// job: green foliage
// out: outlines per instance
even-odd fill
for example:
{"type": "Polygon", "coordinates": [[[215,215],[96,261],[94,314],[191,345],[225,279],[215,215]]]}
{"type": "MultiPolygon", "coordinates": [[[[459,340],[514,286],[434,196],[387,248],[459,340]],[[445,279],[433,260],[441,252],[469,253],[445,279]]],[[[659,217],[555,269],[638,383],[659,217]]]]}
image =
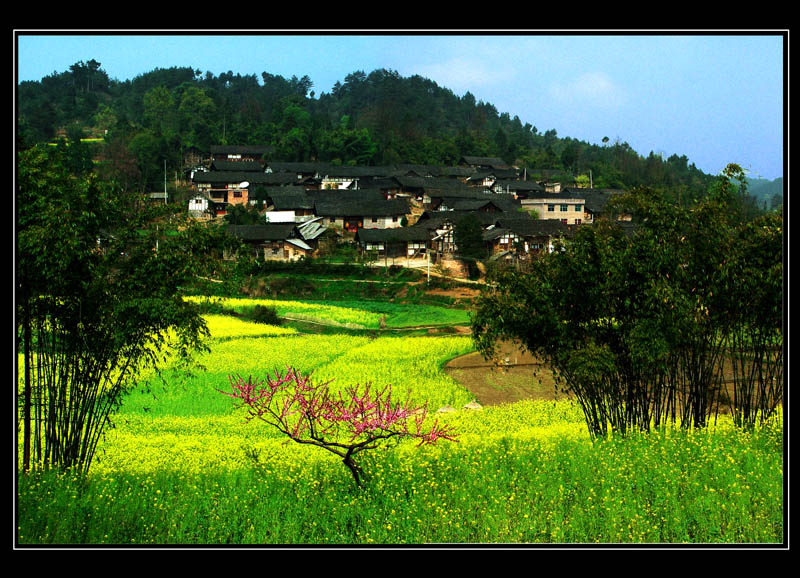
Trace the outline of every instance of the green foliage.
{"type": "Polygon", "coordinates": [[[484,544],[664,544],[715,547],[720,544],[779,545],[785,537],[781,436],[779,428],[760,429],[749,435],[725,426],[712,431],[677,432],[670,430],[589,443],[568,403],[534,402],[443,415],[462,434],[459,443],[432,447],[400,447],[381,451],[374,461],[366,463],[372,472],[371,483],[356,491],[346,483],[346,470],[326,456],[266,436],[266,428],[256,436],[240,417],[192,418],[133,416],[108,438],[108,455],[88,479],[47,472],[18,479],[18,540],[21,545],[81,544],[86,545],[257,545],[484,544]]]}
{"type": "Polygon", "coordinates": [[[281,325],[282,321],[278,314],[276,307],[265,306],[256,304],[253,308],[251,315],[253,321],[263,324],[274,325],[281,325]]]}
{"type": "Polygon", "coordinates": [[[702,198],[713,178],[700,172],[685,156],[642,156],[621,140],[595,145],[539,129],[466,93],[462,98],[431,80],[416,76],[405,78],[391,70],[359,71],[349,74],[329,92],[313,98],[311,78],[287,78],[262,72],[260,84],[255,75],[201,73],[186,67],[153,70],[126,81],[110,80],[96,61],[90,66],[79,62],[66,72],[45,77],[41,82],[23,82],[18,88],[19,122],[22,138],[30,143],[50,140],[58,129],[74,124],[101,134],[110,129],[113,137],[132,144],[140,161],[140,190],[154,189],[165,158],[171,171],[182,166],[182,153],[192,145],[207,151],[210,144],[271,145],[273,160],[296,161],[324,161],[340,164],[378,165],[396,163],[456,165],[462,155],[498,156],[533,173],[543,170],[562,172],[567,179],[592,172],[595,188],[629,188],[643,186],[674,192],[681,200],[702,198]],[[134,141],[144,130],[155,136],[158,146],[134,141]]]}
{"type": "Polygon", "coordinates": [[[100,456],[86,477],[59,472],[32,472],[17,479],[17,538],[20,545],[113,545],[282,544],[313,545],[533,543],[604,544],[777,544],[784,538],[783,445],[780,422],[744,432],[725,419],[711,429],[684,431],[674,428],[590,442],[579,406],[567,400],[518,403],[438,414],[441,423],[451,424],[460,434],[459,443],[417,448],[414,442],[376,451],[376,458],[363,462],[371,473],[370,483],[357,491],[347,483],[347,472],[323,450],[290,444],[268,429],[254,431],[211,386],[233,371],[246,375],[264,371],[265,360],[277,367],[286,362],[299,362],[304,370],[338,382],[390,382],[418,400],[431,399],[430,407],[463,405],[469,394],[440,371],[444,361],[471,350],[469,338],[373,339],[368,337],[283,335],[241,320],[232,325],[221,319],[211,324],[210,352],[200,359],[207,368],[188,378],[170,371],[164,388],[130,391],[116,427],[102,441],[100,456]]]}
{"type": "Polygon", "coordinates": [[[141,371],[160,368],[168,347],[177,358],[185,361],[200,346],[206,330],[196,306],[181,299],[181,286],[194,275],[203,273],[203,266],[219,241],[214,231],[163,213],[163,206],[131,212],[91,175],[73,175],[58,150],[50,155],[39,147],[19,152],[17,266],[17,318],[23,362],[24,387],[20,400],[25,442],[25,468],[43,465],[87,471],[99,439],[127,389],[141,371]]]}
{"type": "Polygon", "coordinates": [[[494,291],[479,298],[473,326],[476,343],[485,356],[492,356],[496,340],[511,339],[553,363],[566,389],[576,395],[582,405],[591,434],[606,435],[609,430],[624,433],[678,420],[684,427],[704,427],[714,418],[722,384],[719,369],[736,357],[742,378],[734,380],[736,413],[741,424],[768,419],[775,412],[781,396],[782,292],[781,217],[747,222],[748,210],[730,179],[742,175],[739,168],[731,164],[706,200],[690,207],[677,206],[653,191],[638,191],[611,201],[612,211],[634,216],[635,231],[627,236],[617,222],[601,222],[592,227],[581,227],[562,248],[532,263],[530,272],[497,271],[494,291]],[[760,346],[743,353],[747,336],[760,346]]]}
{"type": "Polygon", "coordinates": [[[454,233],[454,242],[458,248],[458,252],[460,256],[467,259],[478,260],[485,258],[488,252],[488,249],[482,238],[483,229],[476,215],[469,213],[456,223],[454,233]]]}
{"type": "Polygon", "coordinates": [[[258,210],[255,206],[240,204],[228,206],[224,220],[227,224],[234,225],[243,225],[264,224],[265,220],[258,210]]]}

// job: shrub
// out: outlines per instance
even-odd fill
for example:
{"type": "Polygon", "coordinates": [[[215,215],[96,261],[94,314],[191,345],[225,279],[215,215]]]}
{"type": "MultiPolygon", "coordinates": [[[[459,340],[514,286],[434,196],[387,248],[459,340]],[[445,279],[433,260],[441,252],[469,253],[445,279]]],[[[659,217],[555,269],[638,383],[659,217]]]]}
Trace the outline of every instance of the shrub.
{"type": "Polygon", "coordinates": [[[272,325],[281,325],[282,321],[278,315],[277,310],[275,307],[260,305],[255,305],[252,311],[252,319],[254,322],[272,325]]]}

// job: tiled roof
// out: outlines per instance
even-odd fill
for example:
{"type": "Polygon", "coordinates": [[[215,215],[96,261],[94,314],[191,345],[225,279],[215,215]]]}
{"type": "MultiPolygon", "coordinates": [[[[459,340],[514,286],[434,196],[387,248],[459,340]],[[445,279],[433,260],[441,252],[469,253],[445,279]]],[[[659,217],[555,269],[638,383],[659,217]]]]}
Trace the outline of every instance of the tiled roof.
{"type": "Polygon", "coordinates": [[[236,145],[212,145],[209,151],[213,154],[246,154],[250,155],[254,154],[261,155],[268,153],[272,151],[271,147],[263,146],[250,146],[246,145],[242,146],[236,145]]]}
{"type": "Polygon", "coordinates": [[[361,200],[332,199],[315,201],[315,215],[327,217],[380,217],[406,215],[409,211],[408,203],[403,199],[396,199],[373,201],[375,200],[361,200]]]}
{"type": "Polygon", "coordinates": [[[226,228],[229,234],[246,241],[276,241],[288,239],[295,236],[295,231],[296,225],[293,223],[277,223],[273,224],[249,225],[227,225],[226,228]]]}
{"type": "Polygon", "coordinates": [[[304,162],[293,162],[269,161],[265,163],[265,167],[269,167],[274,172],[310,173],[313,174],[318,172],[322,173],[330,166],[326,163],[304,162]]]}
{"type": "Polygon", "coordinates": [[[363,228],[358,230],[356,234],[356,239],[364,243],[371,243],[391,241],[412,241],[420,242],[429,241],[431,238],[430,230],[422,227],[413,226],[411,227],[405,227],[382,229],[375,229],[363,228]]]}
{"type": "Polygon", "coordinates": [[[249,172],[264,172],[264,166],[259,161],[230,161],[214,160],[211,165],[211,171],[218,171],[249,172]]]}
{"type": "Polygon", "coordinates": [[[467,164],[473,166],[482,166],[496,168],[508,168],[508,164],[502,159],[495,157],[465,156],[461,156],[462,160],[467,164]]]}
{"type": "Polygon", "coordinates": [[[267,194],[276,210],[309,209],[313,209],[314,204],[313,199],[302,190],[296,190],[296,187],[278,187],[269,190],[267,194]]]}
{"type": "Polygon", "coordinates": [[[522,181],[507,179],[498,179],[494,184],[495,190],[499,187],[510,192],[523,191],[539,191],[544,192],[545,188],[535,181],[522,181]]]}
{"type": "Polygon", "coordinates": [[[371,177],[375,176],[386,177],[392,175],[392,168],[384,166],[380,167],[362,166],[337,166],[329,165],[320,173],[323,178],[327,177],[332,178],[346,178],[371,177]]]}

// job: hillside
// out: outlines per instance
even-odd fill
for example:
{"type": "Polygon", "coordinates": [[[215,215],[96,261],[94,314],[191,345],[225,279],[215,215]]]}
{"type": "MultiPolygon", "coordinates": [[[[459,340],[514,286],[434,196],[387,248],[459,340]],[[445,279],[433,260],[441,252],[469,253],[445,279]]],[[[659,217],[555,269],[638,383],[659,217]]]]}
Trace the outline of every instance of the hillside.
{"type": "MultiPolygon", "coordinates": [[[[349,74],[328,93],[315,94],[311,78],[285,78],[264,72],[260,76],[224,73],[217,76],[186,68],[156,69],[125,81],[110,79],[99,62],[92,60],[34,82],[20,82],[17,95],[19,138],[22,145],[64,137],[79,148],[80,137],[103,137],[103,147],[93,153],[112,177],[142,191],[162,188],[165,159],[170,172],[179,173],[189,150],[207,151],[211,145],[258,145],[271,149],[270,160],[331,162],[337,164],[378,165],[401,163],[453,166],[462,155],[498,157],[525,170],[526,174],[567,181],[590,176],[596,188],[629,188],[641,186],[666,189],[680,199],[703,195],[713,177],[700,171],[686,156],[641,154],[624,142],[604,138],[601,145],[592,144],[520,121],[518,114],[498,111],[493,104],[476,100],[469,91],[461,97],[421,76],[403,77],[391,70],[359,71],[349,74]]],[[[525,111],[526,116],[536,118],[536,111],[525,111]]]]}
{"type": "Polygon", "coordinates": [[[754,198],[758,206],[768,209],[775,209],[779,207],[783,201],[784,190],[782,177],[773,180],[763,179],[748,179],[748,189],[750,196],[754,198]]]}

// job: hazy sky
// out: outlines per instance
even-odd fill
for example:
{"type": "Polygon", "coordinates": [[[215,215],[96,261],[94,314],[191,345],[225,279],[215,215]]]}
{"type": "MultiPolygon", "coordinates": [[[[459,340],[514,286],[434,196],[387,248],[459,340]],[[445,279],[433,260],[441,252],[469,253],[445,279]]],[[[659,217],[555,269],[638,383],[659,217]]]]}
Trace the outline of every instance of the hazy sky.
{"type": "Polygon", "coordinates": [[[655,153],[684,155],[705,173],[717,174],[731,161],[740,164],[754,177],[773,179],[783,175],[784,95],[784,36],[778,31],[687,33],[650,32],[641,34],[592,32],[548,34],[535,32],[451,33],[356,32],[346,35],[232,32],[161,34],[125,31],[109,34],[42,33],[17,30],[15,54],[19,81],[40,79],[50,74],[65,72],[74,62],[96,59],[112,79],[126,80],[160,67],[187,66],[217,75],[229,71],[261,77],[262,71],[285,77],[309,75],[317,96],[358,69],[367,73],[379,68],[393,69],[403,76],[421,75],[462,97],[467,92],[543,132],[555,128],[559,137],[570,137],[598,144],[606,137],[626,142],[641,155],[655,153]]]}

